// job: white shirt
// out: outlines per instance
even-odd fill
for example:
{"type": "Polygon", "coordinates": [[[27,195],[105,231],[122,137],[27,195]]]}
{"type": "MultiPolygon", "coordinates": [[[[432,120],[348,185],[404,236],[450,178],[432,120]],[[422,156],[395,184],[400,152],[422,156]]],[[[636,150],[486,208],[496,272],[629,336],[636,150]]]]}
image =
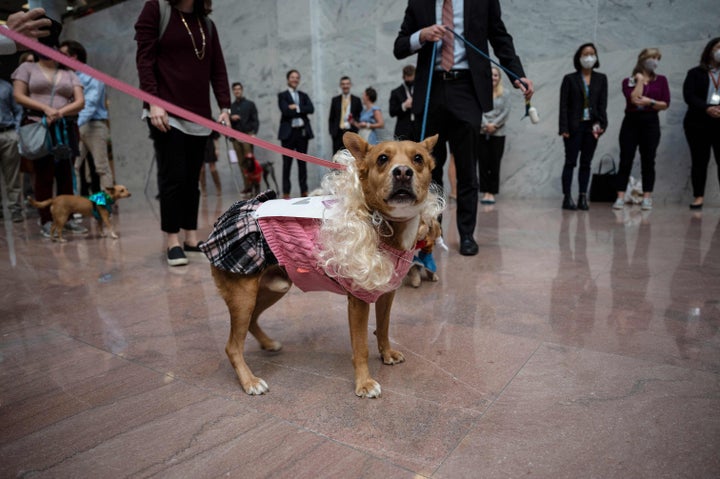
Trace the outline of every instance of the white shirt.
{"type": "MultiPolygon", "coordinates": [[[[469,69],[466,50],[464,42],[454,35],[454,63],[452,69],[455,70],[469,69]]],[[[453,24],[452,28],[459,36],[464,36],[464,0],[452,0],[453,6],[453,24]]],[[[410,40],[411,52],[416,52],[422,48],[425,44],[420,42],[420,30],[411,35],[410,40]]],[[[436,24],[442,24],[442,10],[443,0],[436,0],[436,24]]],[[[442,70],[441,63],[442,59],[439,50],[436,54],[434,70],[442,70]]],[[[442,49],[442,40],[437,42],[440,46],[437,48],[442,49]]]]}
{"type": "MultiPolygon", "coordinates": [[[[300,114],[300,104],[299,95],[296,90],[291,89],[293,88],[288,88],[288,91],[293,99],[294,102],[297,107],[296,112],[300,114]]],[[[294,118],[291,122],[291,127],[295,128],[304,126],[304,121],[300,118],[294,118]]]]}

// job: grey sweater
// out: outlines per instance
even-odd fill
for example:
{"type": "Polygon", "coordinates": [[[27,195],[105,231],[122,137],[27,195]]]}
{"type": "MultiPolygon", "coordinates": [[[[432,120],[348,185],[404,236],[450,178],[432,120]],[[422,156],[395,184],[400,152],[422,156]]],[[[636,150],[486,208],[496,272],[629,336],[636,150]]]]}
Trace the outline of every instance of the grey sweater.
{"type": "Polygon", "coordinates": [[[493,110],[483,113],[482,128],[481,132],[486,133],[484,129],[486,124],[493,123],[498,129],[490,136],[505,136],[505,131],[504,126],[509,114],[511,107],[510,97],[508,91],[504,91],[502,95],[493,99],[493,110]]]}

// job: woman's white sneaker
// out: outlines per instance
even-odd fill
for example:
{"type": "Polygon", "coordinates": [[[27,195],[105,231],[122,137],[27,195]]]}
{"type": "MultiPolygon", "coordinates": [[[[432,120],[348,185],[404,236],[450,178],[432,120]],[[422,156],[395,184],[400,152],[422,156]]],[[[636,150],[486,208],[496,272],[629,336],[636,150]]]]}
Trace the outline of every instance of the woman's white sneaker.
{"type": "Polygon", "coordinates": [[[613,209],[620,210],[624,209],[625,203],[625,202],[623,198],[617,198],[613,205],[612,206],[613,209]]]}

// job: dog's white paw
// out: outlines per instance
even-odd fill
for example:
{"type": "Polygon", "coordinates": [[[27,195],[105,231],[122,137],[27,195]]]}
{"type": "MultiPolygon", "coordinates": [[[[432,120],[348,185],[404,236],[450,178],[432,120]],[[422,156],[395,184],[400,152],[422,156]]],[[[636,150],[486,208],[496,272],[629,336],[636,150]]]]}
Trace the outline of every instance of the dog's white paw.
{"type": "Polygon", "coordinates": [[[356,387],[355,394],[359,397],[376,398],[381,395],[381,388],[380,384],[370,378],[360,386],[356,387]]]}
{"type": "Polygon", "coordinates": [[[278,341],[274,340],[272,340],[264,344],[261,344],[261,349],[271,352],[277,352],[281,350],[282,348],[282,343],[278,341]]]}
{"type": "Polygon", "coordinates": [[[390,349],[392,350],[382,353],[382,359],[384,364],[388,365],[392,365],[404,362],[405,360],[404,356],[402,352],[390,349]]]}
{"type": "Polygon", "coordinates": [[[116,233],[112,232],[114,233],[111,233],[111,238],[114,239],[118,239],[119,237],[116,233]]]}
{"type": "Polygon", "coordinates": [[[269,388],[267,384],[264,380],[260,378],[256,378],[256,380],[248,387],[243,387],[246,393],[250,395],[261,395],[269,391],[269,388]]]}

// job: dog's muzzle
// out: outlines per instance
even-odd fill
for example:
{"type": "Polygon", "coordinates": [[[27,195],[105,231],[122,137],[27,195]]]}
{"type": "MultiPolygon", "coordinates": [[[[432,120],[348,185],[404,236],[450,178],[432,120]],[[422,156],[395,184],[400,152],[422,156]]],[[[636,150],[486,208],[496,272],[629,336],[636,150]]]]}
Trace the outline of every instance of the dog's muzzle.
{"type": "Polygon", "coordinates": [[[389,197],[389,201],[398,202],[414,202],[417,198],[413,187],[414,175],[414,171],[409,166],[396,166],[392,171],[392,188],[389,197]]]}

